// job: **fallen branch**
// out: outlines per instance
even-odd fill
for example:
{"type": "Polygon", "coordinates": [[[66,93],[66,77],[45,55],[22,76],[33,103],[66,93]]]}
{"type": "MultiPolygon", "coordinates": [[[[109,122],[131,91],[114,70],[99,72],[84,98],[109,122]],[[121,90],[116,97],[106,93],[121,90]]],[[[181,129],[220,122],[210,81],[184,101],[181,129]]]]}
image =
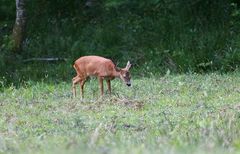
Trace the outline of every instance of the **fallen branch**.
{"type": "Polygon", "coordinates": [[[65,61],[68,59],[64,58],[31,58],[23,60],[24,63],[28,62],[39,61],[45,61],[49,62],[60,61],[65,61]]]}

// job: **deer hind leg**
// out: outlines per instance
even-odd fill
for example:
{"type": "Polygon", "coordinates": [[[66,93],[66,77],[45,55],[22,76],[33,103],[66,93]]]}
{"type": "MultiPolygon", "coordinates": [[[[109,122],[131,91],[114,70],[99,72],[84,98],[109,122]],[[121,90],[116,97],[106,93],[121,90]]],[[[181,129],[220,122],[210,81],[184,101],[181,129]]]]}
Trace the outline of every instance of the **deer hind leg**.
{"type": "Polygon", "coordinates": [[[82,79],[80,82],[81,93],[81,97],[83,100],[84,94],[84,89],[83,91],[84,87],[84,86],[86,79],[82,79]]]}
{"type": "Polygon", "coordinates": [[[111,80],[107,80],[107,84],[109,93],[111,96],[111,80]]]}
{"type": "Polygon", "coordinates": [[[76,97],[76,85],[79,81],[80,83],[80,79],[81,80],[79,76],[77,76],[73,78],[72,81],[72,89],[73,97],[76,97]]]}
{"type": "Polygon", "coordinates": [[[101,96],[103,96],[103,78],[102,77],[98,77],[100,90],[101,92],[101,96]]]}

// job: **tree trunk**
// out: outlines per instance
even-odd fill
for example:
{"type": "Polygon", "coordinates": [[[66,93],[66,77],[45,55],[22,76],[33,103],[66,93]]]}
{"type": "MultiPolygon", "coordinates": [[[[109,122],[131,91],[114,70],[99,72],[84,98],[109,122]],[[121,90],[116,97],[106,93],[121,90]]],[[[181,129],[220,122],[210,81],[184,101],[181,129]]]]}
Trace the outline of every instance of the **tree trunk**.
{"type": "Polygon", "coordinates": [[[13,36],[12,34],[14,44],[13,48],[14,52],[19,53],[22,51],[22,46],[25,36],[26,17],[25,6],[25,0],[16,0],[16,19],[15,24],[13,30],[13,36]]]}

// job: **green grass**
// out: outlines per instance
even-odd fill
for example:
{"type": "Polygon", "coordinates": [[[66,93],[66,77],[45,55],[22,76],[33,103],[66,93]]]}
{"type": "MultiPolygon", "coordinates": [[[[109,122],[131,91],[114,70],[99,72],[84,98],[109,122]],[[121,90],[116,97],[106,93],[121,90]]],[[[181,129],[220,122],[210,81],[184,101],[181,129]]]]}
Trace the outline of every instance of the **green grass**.
{"type": "MultiPolygon", "coordinates": [[[[12,87],[5,87],[0,94],[0,153],[150,153],[240,153],[240,74],[237,72],[234,73],[221,75],[216,73],[201,75],[197,74],[177,75],[169,75],[162,77],[140,78],[133,78],[133,85],[130,89],[117,80],[112,81],[113,95],[111,96],[105,95],[104,99],[98,99],[99,92],[97,80],[91,80],[86,83],[85,92],[86,96],[84,101],[80,102],[80,97],[73,99],[71,97],[71,83],[63,82],[57,84],[53,84],[44,82],[33,82],[29,81],[22,84],[19,88],[12,87]]],[[[79,95],[79,86],[77,90],[79,95]]]]}

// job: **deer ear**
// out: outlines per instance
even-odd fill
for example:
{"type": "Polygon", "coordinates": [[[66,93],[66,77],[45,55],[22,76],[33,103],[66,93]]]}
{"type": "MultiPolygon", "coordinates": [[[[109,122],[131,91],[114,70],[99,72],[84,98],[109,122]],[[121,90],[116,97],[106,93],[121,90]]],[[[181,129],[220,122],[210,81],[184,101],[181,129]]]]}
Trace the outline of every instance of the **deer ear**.
{"type": "Polygon", "coordinates": [[[130,61],[128,61],[126,67],[127,71],[128,70],[131,68],[131,64],[130,61]]]}

